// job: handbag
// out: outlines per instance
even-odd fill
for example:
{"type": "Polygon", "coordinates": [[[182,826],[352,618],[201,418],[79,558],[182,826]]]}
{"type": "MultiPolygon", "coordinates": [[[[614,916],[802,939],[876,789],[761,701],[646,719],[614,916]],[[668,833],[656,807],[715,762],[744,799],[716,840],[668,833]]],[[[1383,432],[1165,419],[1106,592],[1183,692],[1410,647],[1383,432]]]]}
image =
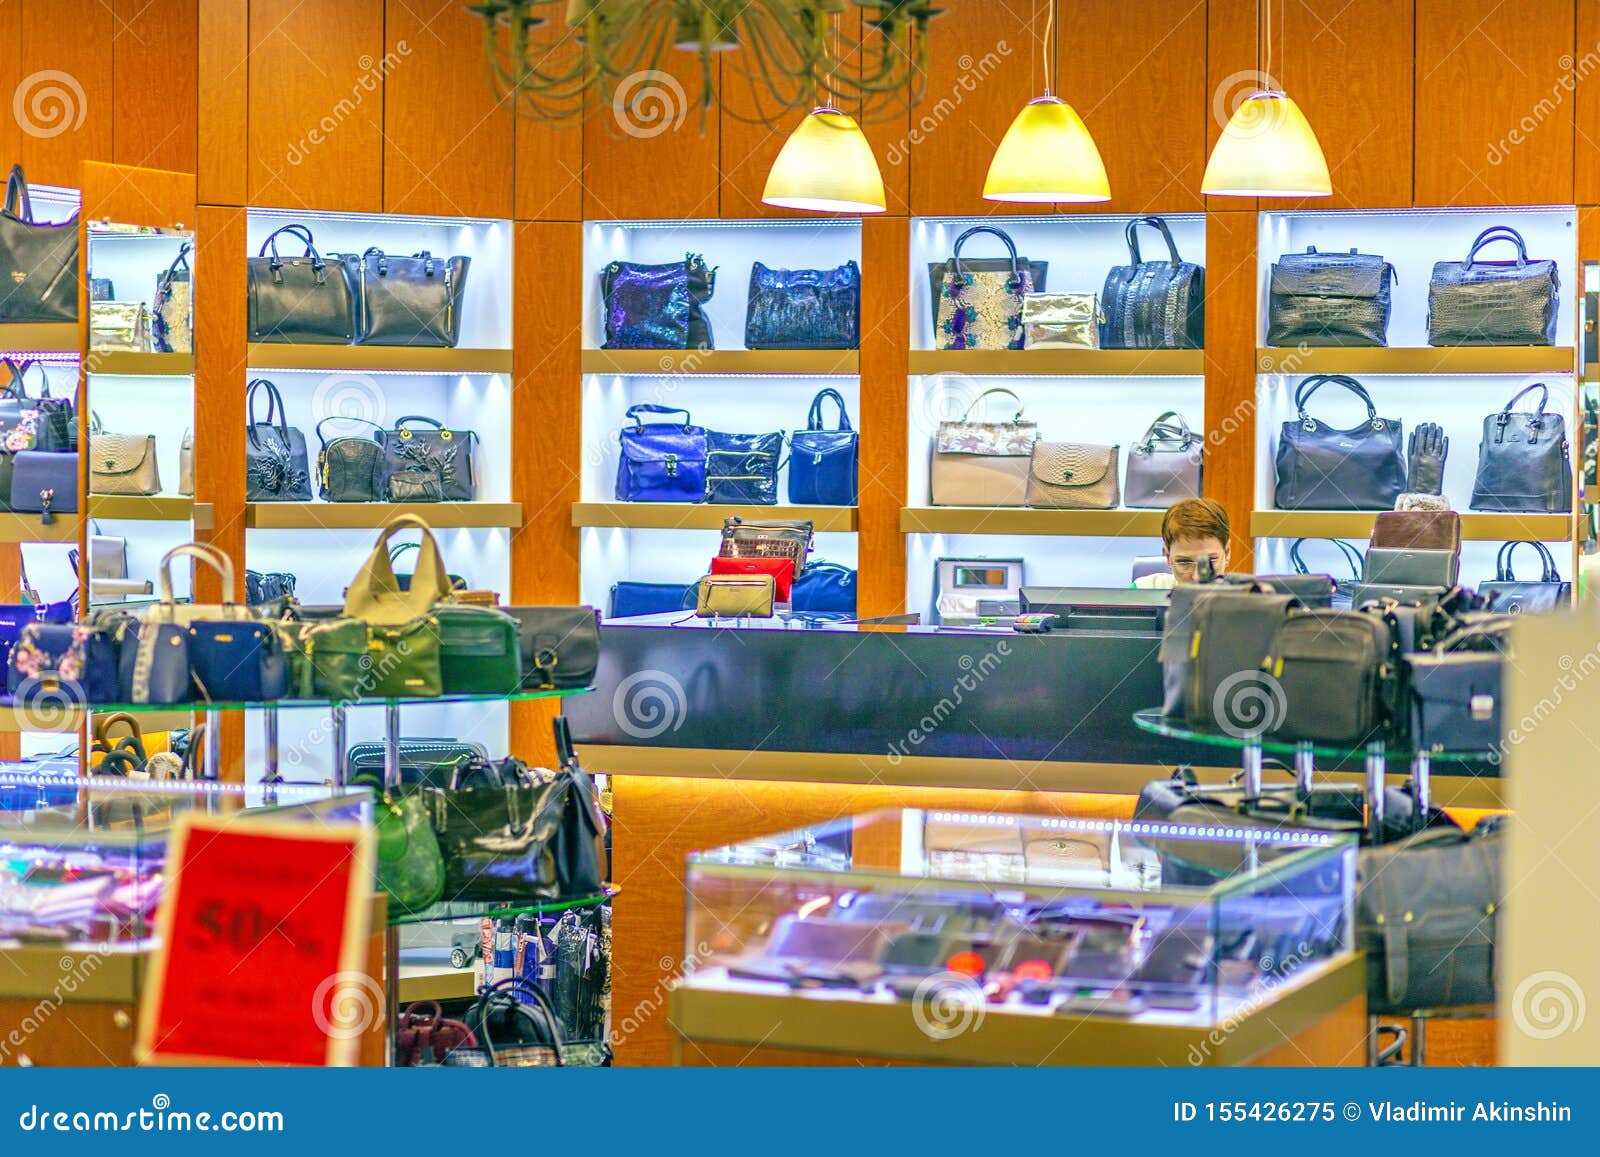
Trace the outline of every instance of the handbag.
{"type": "Polygon", "coordinates": [[[1447,550],[1380,548],[1369,548],[1365,556],[1361,581],[1370,583],[1433,586],[1444,588],[1454,587],[1458,578],[1459,557],[1458,552],[1447,550]]]}
{"type": "Polygon", "coordinates": [[[1185,498],[1199,498],[1201,491],[1204,438],[1192,432],[1182,415],[1174,411],[1165,411],[1154,420],[1131,450],[1127,461],[1123,503],[1131,509],[1166,509],[1185,498]]]}
{"type": "Polygon", "coordinates": [[[79,253],[78,214],[61,223],[34,222],[27,183],[21,164],[14,164],[9,172],[3,206],[0,210],[0,272],[10,283],[0,299],[0,323],[41,323],[78,321],[78,273],[79,253]]]}
{"type": "Polygon", "coordinates": [[[246,604],[252,606],[260,606],[294,598],[297,580],[295,575],[285,572],[260,572],[247,569],[245,574],[246,604]]]}
{"type": "Polygon", "coordinates": [[[22,451],[13,455],[9,509],[15,512],[41,514],[41,525],[52,525],[56,514],[78,512],[79,467],[78,454],[34,451],[22,451]]]}
{"type": "Polygon", "coordinates": [[[1571,583],[1561,580],[1555,560],[1548,548],[1541,542],[1522,540],[1504,543],[1497,553],[1495,579],[1478,584],[1478,593],[1489,598],[1491,611],[1513,614],[1554,611],[1571,603],[1571,583]],[[1517,580],[1512,569],[1512,561],[1516,547],[1531,546],[1541,559],[1541,576],[1539,580],[1517,580]]]}
{"type": "Polygon", "coordinates": [[[773,616],[776,597],[776,582],[772,573],[756,574],[708,574],[700,580],[695,615],[701,618],[733,618],[746,617],[769,618],[773,616]]]}
{"type": "MultiPolygon", "coordinates": [[[[1302,546],[1310,539],[1300,538],[1291,543],[1289,555],[1295,578],[1304,577],[1326,578],[1334,590],[1340,590],[1360,581],[1364,572],[1365,560],[1361,551],[1348,541],[1341,539],[1320,540],[1331,543],[1338,551],[1350,568],[1350,578],[1334,580],[1331,575],[1318,574],[1313,576],[1302,555],[1302,546]]],[[[1280,586],[1280,594],[1289,588],[1280,586]]],[[[1261,581],[1276,581],[1264,577],[1261,581]]]]}
{"type": "Polygon", "coordinates": [[[512,976],[482,987],[476,1000],[466,1011],[462,1022],[474,1039],[472,1045],[459,1045],[444,1052],[440,1062],[444,1067],[494,1067],[525,1068],[599,1066],[609,1054],[607,1047],[574,1049],[563,1041],[558,1018],[545,992],[534,982],[522,976],[512,976]]]}
{"type": "Polygon", "coordinates": [[[805,429],[791,433],[788,481],[788,496],[790,504],[854,506],[858,500],[859,433],[852,429],[842,396],[836,389],[828,388],[820,391],[812,400],[805,429]],[[838,407],[838,426],[833,431],[823,428],[822,403],[830,398],[838,407]]]}
{"type": "Polygon", "coordinates": [[[332,255],[325,259],[316,249],[309,227],[293,224],[277,229],[265,239],[256,257],[247,258],[247,300],[249,340],[255,342],[309,344],[350,344],[357,340],[355,301],[351,265],[355,259],[332,255]],[[303,242],[303,254],[286,258],[278,253],[278,240],[282,236],[303,242]]]}
{"type": "Polygon", "coordinates": [[[387,255],[381,248],[368,247],[354,265],[361,323],[357,343],[362,345],[455,347],[459,339],[463,295],[470,263],[469,257],[434,258],[426,249],[409,257],[387,255]]]}
{"type": "Polygon", "coordinates": [[[707,431],[706,479],[707,483],[706,501],[719,504],[775,505],[777,501],[777,478],[783,444],[783,434],[733,434],[707,431]]]}
{"type": "Polygon", "coordinates": [[[171,549],[162,557],[158,570],[158,602],[146,609],[142,617],[143,622],[170,623],[185,627],[197,621],[249,622],[257,619],[255,612],[245,605],[228,601],[218,604],[204,604],[192,601],[179,602],[175,597],[171,574],[172,563],[178,558],[187,557],[212,568],[220,575],[224,598],[229,599],[235,586],[233,565],[228,556],[216,547],[207,544],[189,543],[171,549]]]}
{"type": "Polygon", "coordinates": [[[732,558],[719,556],[711,559],[711,575],[768,575],[773,579],[775,602],[786,603],[790,601],[794,577],[794,566],[792,560],[785,558],[732,558]]]}
{"type": "Polygon", "coordinates": [[[615,260],[602,269],[601,284],[605,334],[604,349],[714,349],[713,335],[703,307],[714,295],[716,270],[707,266],[702,256],[688,253],[683,261],[651,265],[615,260]]]}
{"type": "MultiPolygon", "coordinates": [[[[408,542],[395,544],[389,551],[391,567],[406,555],[420,550],[419,543],[408,542]]],[[[458,601],[469,585],[464,577],[454,573],[446,573],[454,595],[458,601]]],[[[401,591],[409,591],[412,577],[412,573],[406,573],[395,570],[395,577],[401,591]]]]}
{"type": "Polygon", "coordinates": [[[611,586],[606,619],[613,619],[692,610],[697,602],[698,584],[663,583],[620,581],[611,586]]]}
{"type": "Polygon", "coordinates": [[[818,561],[808,566],[804,575],[794,581],[790,594],[791,607],[795,613],[842,614],[854,617],[857,613],[857,571],[837,563],[818,561]]]}
{"type": "Polygon", "coordinates": [[[18,707],[51,710],[68,706],[115,702],[117,693],[116,648],[109,630],[84,622],[57,624],[32,621],[23,627],[9,657],[8,689],[18,707]]]}
{"type": "Polygon", "coordinates": [[[1555,260],[1528,260],[1525,242],[1518,230],[1502,225],[1489,227],[1476,237],[1464,262],[1445,261],[1434,264],[1429,286],[1427,321],[1428,338],[1430,346],[1489,345],[1554,345],[1559,299],[1559,276],[1555,260]],[[1517,253],[1515,261],[1477,261],[1479,250],[1498,240],[1514,243],[1517,253]]]}
{"type": "Polygon", "coordinates": [[[394,908],[407,914],[419,912],[435,904],[444,893],[444,864],[438,840],[430,826],[428,802],[418,794],[403,794],[379,802],[376,807],[376,882],[394,908]]]}
{"type": "Polygon", "coordinates": [[[1270,267],[1267,346],[1385,346],[1391,310],[1391,287],[1396,278],[1394,267],[1380,255],[1362,254],[1352,248],[1348,253],[1321,253],[1312,245],[1304,253],[1285,254],[1270,267]]]}
{"type": "Polygon", "coordinates": [[[375,545],[345,593],[344,615],[373,624],[409,624],[429,614],[435,604],[449,601],[451,589],[439,549],[427,523],[418,516],[406,514],[395,518],[381,530],[375,545]],[[401,586],[395,575],[389,553],[389,539],[407,527],[421,530],[416,569],[405,587],[401,586]]]}
{"type": "Polygon", "coordinates": [[[757,261],[752,264],[747,299],[745,346],[750,349],[858,349],[859,343],[860,270],[852,259],[833,269],[774,270],[757,261]]]}
{"type": "Polygon", "coordinates": [[[248,423],[246,430],[246,502],[270,502],[281,501],[310,502],[311,492],[308,453],[302,431],[287,425],[287,410],[277,386],[267,379],[254,379],[247,386],[248,423]],[[255,408],[257,397],[261,392],[267,396],[268,409],[264,420],[258,420],[255,408]]]}
{"type": "Polygon", "coordinates": [[[158,276],[151,317],[152,349],[161,353],[189,353],[193,351],[192,281],[188,258],[193,245],[186,241],[167,270],[158,276]]]}
{"type": "Polygon", "coordinates": [[[117,652],[117,699],[130,704],[174,704],[186,702],[191,698],[192,690],[188,628],[176,624],[141,620],[125,615],[112,629],[117,652]]]}
{"type": "Polygon", "coordinates": [[[4,435],[3,449],[11,453],[29,449],[50,452],[62,452],[77,450],[77,431],[74,402],[69,398],[56,399],[51,396],[49,379],[42,362],[27,360],[20,363],[6,357],[0,361],[10,378],[0,398],[0,435],[4,435]],[[25,378],[28,370],[38,367],[42,381],[42,394],[36,398],[27,397],[25,378]]]}
{"type": "Polygon", "coordinates": [[[980,393],[958,421],[940,421],[936,432],[930,468],[930,495],[932,506],[957,505],[1004,507],[1026,506],[1033,446],[1038,439],[1037,423],[1024,420],[1022,404],[1016,394],[1000,387],[980,393]],[[1011,420],[1000,422],[971,421],[971,416],[990,395],[1001,395],[1015,400],[1018,406],[1011,420]]]}
{"type": "Polygon", "coordinates": [[[1124,230],[1131,264],[1110,269],[1100,296],[1105,319],[1100,344],[1107,349],[1199,349],[1204,347],[1204,272],[1201,266],[1182,261],[1167,223],[1159,217],[1147,216],[1131,220],[1124,230]],[[1142,262],[1136,231],[1140,224],[1156,228],[1167,244],[1170,261],[1142,262]]]}
{"type": "Polygon", "coordinates": [[[1115,509],[1120,501],[1118,459],[1119,447],[1070,443],[1034,442],[1025,498],[1028,507],[1060,509],[1115,509]]]}
{"type": "MultiPolygon", "coordinates": [[[[487,750],[482,744],[449,738],[401,738],[398,749],[400,781],[404,787],[449,788],[472,767],[488,760],[487,750]]],[[[345,755],[345,782],[367,786],[382,791],[385,765],[385,744],[381,742],[354,743],[345,755]]]]}
{"type": "Polygon", "coordinates": [[[180,443],[179,462],[179,494],[192,497],[195,493],[194,470],[194,441],[192,429],[186,429],[180,443]]]}
{"type": "Polygon", "coordinates": [[[460,1048],[477,1049],[480,1044],[471,1030],[461,1021],[445,1017],[436,1001],[419,1001],[405,1007],[400,1013],[396,1036],[396,1067],[429,1067],[442,1064],[444,1056],[452,1050],[460,1048]]]}
{"type": "Polygon", "coordinates": [[[615,494],[617,501],[699,502],[705,499],[708,446],[707,430],[693,424],[688,410],[648,403],[629,406],[625,416],[634,422],[633,426],[623,428],[619,435],[621,446],[615,494]],[[683,424],[672,422],[644,423],[640,414],[684,414],[683,424]]]}
{"type": "Polygon", "coordinates": [[[1501,411],[1485,416],[1476,474],[1470,504],[1472,510],[1565,513],[1572,509],[1572,473],[1564,419],[1560,412],[1545,413],[1550,391],[1544,383],[1536,383],[1519,391],[1501,411]],[[1537,389],[1540,399],[1535,413],[1512,411],[1518,400],[1537,389]]]}
{"type": "Polygon", "coordinates": [[[320,445],[317,468],[318,492],[322,500],[332,502],[374,502],[383,500],[384,449],[380,441],[382,428],[368,420],[334,415],[320,420],[314,429],[320,445]],[[360,422],[373,428],[374,434],[336,436],[330,441],[324,437],[323,426],[332,421],[360,422]]]}
{"type": "Polygon", "coordinates": [[[188,652],[190,672],[200,699],[207,702],[268,703],[287,697],[289,689],[288,663],[281,637],[272,624],[264,621],[194,620],[188,626],[188,652]]]}
{"type": "Polygon", "coordinates": [[[89,349],[93,352],[150,352],[152,348],[151,313],[144,302],[99,301],[90,303],[89,336],[89,349]]]}
{"type": "Polygon", "coordinates": [[[1027,349],[1098,349],[1100,345],[1100,331],[1105,319],[1096,293],[1035,292],[1025,295],[1022,305],[1022,317],[1025,345],[1027,349]]]}
{"type": "Polygon", "coordinates": [[[1282,423],[1275,459],[1276,482],[1275,503],[1280,510],[1321,509],[1390,510],[1404,487],[1405,469],[1401,424],[1397,420],[1380,418],[1369,394],[1359,382],[1345,375],[1316,374],[1301,380],[1295,391],[1296,419],[1282,423]],[[1309,416],[1306,407],[1313,394],[1326,383],[1351,391],[1367,406],[1367,422],[1348,430],[1339,430],[1309,416]]]}
{"type": "MultiPolygon", "coordinates": [[[[45,603],[38,601],[36,594],[30,596],[30,602],[0,606],[0,665],[8,665],[11,651],[20,637],[24,627],[35,622],[58,624],[71,623],[76,618],[75,609],[71,601],[45,603]]],[[[23,588],[24,594],[29,594],[24,574],[23,588]]]]}
{"type": "Polygon", "coordinates": [[[161,491],[154,435],[116,434],[94,431],[90,438],[90,454],[89,489],[92,494],[152,496],[161,491]]]}
{"type": "Polygon", "coordinates": [[[1293,596],[1245,586],[1229,584],[1199,584],[1183,622],[1188,634],[1188,668],[1180,672],[1184,680],[1185,716],[1190,726],[1240,737],[1269,730],[1273,721],[1272,695],[1263,667],[1278,628],[1300,604],[1293,596]]]}
{"type": "Polygon", "coordinates": [[[1383,511],[1375,515],[1369,546],[1373,548],[1432,549],[1460,552],[1462,539],[1460,514],[1453,510],[1383,511]]]}
{"type": "Polygon", "coordinates": [[[1499,652],[1443,649],[1444,641],[1433,650],[1406,657],[1410,740],[1416,750],[1426,752],[1458,751],[1488,753],[1498,750],[1503,735],[1504,673],[1503,657],[1499,652]]]}
{"type": "Polygon", "coordinates": [[[522,673],[518,621],[502,611],[486,607],[455,605],[447,603],[432,608],[431,617],[437,621],[442,694],[510,695],[521,689],[522,673]]]}
{"type": "Polygon", "coordinates": [[[584,688],[592,684],[598,665],[601,639],[600,618],[591,606],[507,607],[506,612],[518,623],[523,690],[584,688]]]}
{"type": "Polygon", "coordinates": [[[1395,704],[1398,669],[1388,625],[1378,616],[1343,610],[1295,610],[1278,625],[1263,664],[1276,684],[1282,708],[1268,730],[1279,739],[1340,745],[1352,748],[1384,735],[1395,704]]]}
{"type": "Polygon", "coordinates": [[[378,437],[383,453],[383,473],[388,500],[395,502],[433,500],[470,502],[477,496],[474,457],[477,436],[472,430],[451,430],[436,420],[415,414],[399,418],[394,429],[380,431],[378,437]],[[412,489],[417,483],[436,484],[439,498],[428,498],[412,489]],[[412,429],[411,423],[421,425],[420,429],[412,429]]]}
{"type": "Polygon", "coordinates": [[[796,579],[804,572],[806,556],[812,548],[814,533],[813,523],[808,520],[747,520],[735,515],[724,520],[718,553],[720,557],[739,558],[782,558],[792,560],[796,579]]]}
{"type": "Polygon", "coordinates": [[[928,264],[936,348],[948,350],[977,349],[1023,349],[1026,341],[1022,317],[1025,295],[1046,289],[1047,263],[1019,258],[1012,237],[994,226],[980,225],[967,229],[957,237],[949,260],[928,264]],[[1007,249],[1008,258],[963,260],[962,250],[968,240],[979,233],[997,236],[1007,249]]]}
{"type": "Polygon", "coordinates": [[[1396,604],[1400,606],[1419,607],[1437,603],[1448,589],[1441,586],[1429,585],[1369,582],[1362,581],[1349,586],[1350,604],[1352,608],[1359,609],[1370,604],[1396,604]]]}

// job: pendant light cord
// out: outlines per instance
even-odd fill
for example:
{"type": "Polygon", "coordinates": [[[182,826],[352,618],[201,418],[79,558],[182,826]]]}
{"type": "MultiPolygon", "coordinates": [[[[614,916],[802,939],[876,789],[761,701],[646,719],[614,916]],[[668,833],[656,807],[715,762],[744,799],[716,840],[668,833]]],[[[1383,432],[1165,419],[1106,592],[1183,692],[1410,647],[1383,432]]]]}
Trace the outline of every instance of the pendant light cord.
{"type": "Polygon", "coordinates": [[[1051,66],[1051,55],[1052,37],[1056,0],[1049,0],[1047,11],[1047,20],[1045,32],[1041,47],[1042,65],[1045,77],[1044,94],[1047,98],[1054,95],[1054,71],[1051,66]]]}
{"type": "Polygon", "coordinates": [[[1272,0],[1265,0],[1266,4],[1265,52],[1264,83],[1263,87],[1273,89],[1278,86],[1272,72],[1272,56],[1273,52],[1272,33],[1272,0]]]}

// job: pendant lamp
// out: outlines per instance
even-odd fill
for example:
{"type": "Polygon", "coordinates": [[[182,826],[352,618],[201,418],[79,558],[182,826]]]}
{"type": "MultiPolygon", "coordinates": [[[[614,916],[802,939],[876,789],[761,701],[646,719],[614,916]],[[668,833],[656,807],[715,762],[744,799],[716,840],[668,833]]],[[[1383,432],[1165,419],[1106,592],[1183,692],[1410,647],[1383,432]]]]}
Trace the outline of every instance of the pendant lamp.
{"type": "Polygon", "coordinates": [[[865,137],[854,119],[836,109],[821,106],[807,115],[788,138],[769,172],[762,199],[765,204],[798,210],[859,214],[886,212],[885,192],[878,163],[865,137]]]}
{"type": "Polygon", "coordinates": [[[1046,25],[1043,46],[1046,82],[1044,95],[1028,102],[1013,121],[990,162],[982,196],[991,201],[1031,203],[1079,203],[1107,201],[1111,195],[1104,165],[1091,135],[1076,110],[1052,93],[1052,35],[1055,11],[1052,0],[1046,25]]]}

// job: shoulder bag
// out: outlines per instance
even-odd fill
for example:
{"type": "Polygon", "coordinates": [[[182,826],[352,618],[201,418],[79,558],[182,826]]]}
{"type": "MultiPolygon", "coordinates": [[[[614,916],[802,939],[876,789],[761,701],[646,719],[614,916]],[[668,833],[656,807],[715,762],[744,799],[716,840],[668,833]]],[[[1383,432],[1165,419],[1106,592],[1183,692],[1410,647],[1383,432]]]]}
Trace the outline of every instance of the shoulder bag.
{"type": "Polygon", "coordinates": [[[375,808],[376,882],[394,908],[404,913],[416,913],[428,908],[440,900],[444,890],[444,866],[438,840],[431,827],[428,802],[419,794],[399,794],[392,798],[380,799],[375,808]]]}
{"type": "MultiPolygon", "coordinates": [[[[598,665],[601,637],[599,617],[591,606],[530,607],[507,607],[505,612],[518,622],[522,662],[522,689],[527,690],[582,688],[591,685],[598,665]]],[[[680,588],[679,605],[683,601],[680,588]]]]}
{"type": "Polygon", "coordinates": [[[1115,509],[1121,500],[1118,463],[1119,447],[1042,441],[1034,443],[1030,459],[1030,469],[1025,496],[1028,507],[1056,509],[1115,509]]]}
{"type": "Polygon", "coordinates": [[[1385,734],[1392,711],[1398,674],[1397,657],[1391,654],[1392,637],[1386,623],[1378,616],[1343,610],[1299,610],[1287,616],[1276,629],[1263,664],[1281,696],[1282,709],[1270,730],[1278,739],[1334,744],[1352,748],[1385,734]]]}
{"type": "Polygon", "coordinates": [[[1272,696],[1262,667],[1278,628],[1299,605],[1294,596],[1229,584],[1200,584],[1187,615],[1189,661],[1186,672],[1185,715],[1190,725],[1239,737],[1269,731],[1273,724],[1272,696]]]}
{"type": "Polygon", "coordinates": [[[614,496],[620,501],[700,502],[705,500],[708,446],[707,430],[693,424],[689,410],[643,402],[628,408],[625,415],[635,424],[620,431],[621,452],[614,496]],[[683,414],[683,422],[655,422],[644,424],[641,414],[683,414]]]}
{"type": "Polygon", "coordinates": [[[1429,287],[1427,324],[1430,346],[1486,345],[1554,345],[1559,301],[1559,277],[1555,260],[1528,260],[1525,242],[1518,230],[1503,225],[1484,230],[1474,241],[1464,262],[1442,261],[1434,265],[1429,287]],[[1509,241],[1517,247],[1516,261],[1477,261],[1479,250],[1496,241],[1509,241]]]}
{"type": "Polygon", "coordinates": [[[1380,418],[1369,394],[1360,383],[1346,375],[1321,375],[1308,376],[1297,385],[1295,402],[1298,418],[1283,423],[1276,451],[1276,508],[1283,510],[1318,509],[1390,510],[1404,486],[1405,470],[1401,424],[1397,420],[1380,418]],[[1342,431],[1308,415],[1306,407],[1312,396],[1324,384],[1332,384],[1354,393],[1367,407],[1367,421],[1354,428],[1342,431]]]}
{"type": "Polygon", "coordinates": [[[382,486],[384,451],[379,439],[383,429],[369,420],[332,415],[319,421],[315,430],[320,445],[317,469],[319,497],[328,502],[375,502],[383,499],[382,486]],[[352,434],[336,436],[330,441],[322,434],[326,423],[339,421],[357,422],[371,427],[374,433],[358,435],[352,434]]]}
{"type": "Polygon", "coordinates": [[[247,258],[247,300],[249,337],[251,342],[313,344],[352,344],[358,337],[352,267],[353,261],[333,253],[324,258],[315,248],[310,228],[294,223],[274,231],[264,241],[257,256],[247,258]],[[303,254],[287,258],[278,252],[279,237],[303,243],[303,254]]]}
{"type": "Polygon", "coordinates": [[[186,241],[167,270],[158,276],[151,318],[152,345],[155,352],[170,353],[188,353],[193,351],[192,282],[188,258],[193,245],[186,241]]]}
{"type": "Polygon", "coordinates": [[[437,544],[427,523],[418,516],[406,514],[394,519],[381,530],[374,547],[345,593],[344,614],[374,624],[407,624],[427,615],[435,605],[450,600],[451,588],[437,544]],[[401,586],[394,572],[389,553],[389,540],[395,534],[408,528],[421,530],[416,568],[405,587],[401,586]]]}
{"type": "Polygon", "coordinates": [[[1146,216],[1131,220],[1124,230],[1131,264],[1110,269],[1100,299],[1106,320],[1101,335],[1103,349],[1198,349],[1204,346],[1204,273],[1202,267],[1181,260],[1168,224],[1160,217],[1146,216]],[[1158,230],[1167,244],[1170,261],[1143,262],[1138,243],[1137,227],[1144,224],[1158,230]]]}
{"type": "Polygon", "coordinates": [[[604,349],[714,349],[713,334],[702,307],[713,297],[716,270],[707,266],[702,256],[688,253],[683,261],[650,265],[614,260],[601,271],[601,290],[605,327],[604,349]]]}
{"type": "Polygon", "coordinates": [[[975,349],[1024,349],[1023,302],[1026,294],[1046,289],[1047,263],[1019,258],[1013,239],[1001,229],[987,225],[972,226],[957,237],[949,260],[928,264],[936,348],[950,350],[975,349]],[[1009,256],[1001,259],[963,259],[962,251],[967,241],[978,233],[999,237],[1009,256]]]}
{"type": "Polygon", "coordinates": [[[1564,419],[1559,412],[1546,412],[1550,392],[1544,383],[1536,383],[1521,390],[1498,412],[1484,418],[1477,468],[1470,505],[1472,510],[1563,513],[1572,509],[1572,472],[1564,419]],[[1512,410],[1521,398],[1537,389],[1539,403],[1534,413],[1512,410]]]}
{"type": "Polygon", "coordinates": [[[707,431],[706,501],[718,504],[773,505],[777,503],[777,478],[781,461],[784,437],[781,432],[762,434],[735,434],[707,431]]]}
{"type": "Polygon", "coordinates": [[[250,502],[308,501],[312,498],[307,447],[301,430],[288,426],[286,407],[276,385],[267,379],[254,379],[247,386],[248,425],[246,431],[246,500],[250,502]],[[264,421],[258,420],[255,408],[258,394],[266,395],[268,408],[264,421]]]}
{"type": "Polygon", "coordinates": [[[1131,509],[1165,509],[1183,499],[1200,497],[1205,438],[1192,432],[1182,415],[1174,411],[1166,411],[1157,417],[1130,451],[1127,464],[1123,501],[1131,509]]]}
{"type": "Polygon", "coordinates": [[[859,434],[852,429],[842,395],[829,387],[819,392],[812,400],[806,428],[791,433],[788,481],[788,496],[790,504],[854,506],[857,502],[859,434]],[[831,399],[838,407],[838,424],[835,430],[824,429],[821,404],[831,399]]]}
{"type": "Polygon", "coordinates": [[[381,248],[368,247],[356,263],[356,279],[361,321],[359,345],[455,347],[460,337],[462,299],[470,263],[469,257],[434,258],[427,250],[408,257],[387,255],[381,248]]]}
{"type": "Polygon", "coordinates": [[[35,451],[20,451],[13,456],[10,498],[10,510],[21,513],[39,513],[41,525],[52,525],[56,514],[78,512],[79,463],[77,454],[35,451]]]}
{"type": "Polygon", "coordinates": [[[21,164],[13,165],[8,176],[4,203],[0,210],[0,274],[8,283],[0,299],[0,323],[39,323],[72,322],[78,320],[78,271],[79,255],[78,214],[58,224],[35,223],[27,183],[21,164]]]}
{"type": "Polygon", "coordinates": [[[1396,278],[1393,266],[1380,255],[1362,254],[1351,248],[1347,253],[1320,253],[1310,245],[1303,254],[1285,254],[1270,268],[1267,346],[1385,346],[1391,307],[1391,287],[1396,278]]]}
{"type": "Polygon", "coordinates": [[[1555,560],[1548,548],[1541,542],[1522,540],[1505,543],[1498,552],[1494,579],[1478,584],[1478,593],[1489,598],[1491,611],[1513,614],[1559,610],[1571,603],[1571,584],[1561,579],[1555,560]],[[1512,559],[1518,546],[1531,546],[1540,558],[1541,576],[1539,580],[1517,580],[1512,569],[1512,559]]]}
{"type": "Polygon", "coordinates": [[[95,430],[90,437],[89,472],[89,490],[91,494],[153,496],[161,491],[154,435],[116,434],[95,430]]]}
{"type": "Polygon", "coordinates": [[[745,344],[747,349],[855,349],[859,347],[860,268],[851,260],[833,269],[774,270],[757,261],[752,264],[747,301],[745,344]]]}
{"type": "Polygon", "coordinates": [[[1012,391],[1000,388],[986,390],[971,403],[960,420],[938,423],[930,467],[931,503],[937,506],[961,505],[1005,507],[1026,506],[1033,446],[1038,439],[1037,423],[1024,420],[1022,402],[1012,391]],[[995,395],[1010,398],[1017,406],[1009,422],[971,421],[974,411],[980,411],[986,399],[995,395]]]}
{"type": "Polygon", "coordinates": [[[417,501],[471,501],[476,497],[475,456],[476,433],[470,430],[451,430],[435,419],[409,414],[397,420],[395,428],[382,431],[378,436],[383,450],[383,467],[387,500],[394,502],[417,501]]]}
{"type": "Polygon", "coordinates": [[[488,607],[442,603],[432,608],[430,615],[437,623],[442,694],[509,695],[520,690],[522,675],[518,620],[500,610],[488,607]]]}

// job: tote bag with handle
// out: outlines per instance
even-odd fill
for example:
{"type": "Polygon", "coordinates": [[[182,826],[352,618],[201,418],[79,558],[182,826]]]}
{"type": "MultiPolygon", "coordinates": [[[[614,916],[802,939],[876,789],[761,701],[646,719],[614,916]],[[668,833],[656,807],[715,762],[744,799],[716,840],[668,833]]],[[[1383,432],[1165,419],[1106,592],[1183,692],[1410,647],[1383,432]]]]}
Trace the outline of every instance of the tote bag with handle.
{"type": "Polygon", "coordinates": [[[374,548],[345,592],[344,613],[372,624],[397,624],[409,622],[427,614],[435,603],[447,601],[451,594],[451,585],[439,550],[426,521],[415,515],[402,515],[385,526],[379,535],[374,548]],[[415,569],[404,589],[391,564],[389,541],[394,534],[409,527],[422,531],[415,569]]]}

